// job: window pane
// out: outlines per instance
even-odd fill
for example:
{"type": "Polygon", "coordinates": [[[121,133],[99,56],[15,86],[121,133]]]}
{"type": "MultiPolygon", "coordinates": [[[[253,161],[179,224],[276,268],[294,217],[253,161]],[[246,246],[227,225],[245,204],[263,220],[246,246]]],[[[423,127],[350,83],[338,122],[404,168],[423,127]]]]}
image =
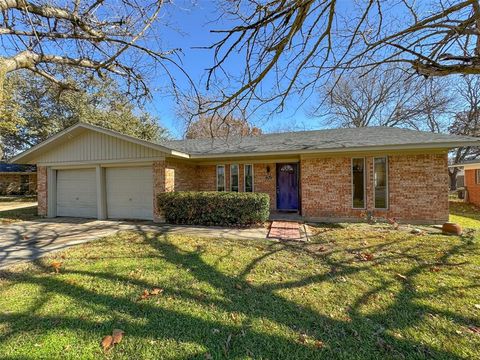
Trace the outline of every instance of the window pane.
{"type": "Polygon", "coordinates": [[[387,208],[387,198],[388,200],[387,191],[387,158],[374,158],[374,190],[375,204],[375,208],[387,208]]]}
{"type": "Polygon", "coordinates": [[[239,168],[237,164],[234,164],[230,165],[230,172],[231,176],[230,186],[230,190],[234,192],[238,192],[239,188],[238,190],[239,177],[238,174],[239,168]]]}
{"type": "Polygon", "coordinates": [[[218,167],[217,165],[217,191],[225,191],[225,168],[223,165],[219,165],[218,167]]]}
{"type": "Polygon", "coordinates": [[[353,204],[353,208],[365,208],[365,189],[364,185],[365,181],[364,171],[365,173],[364,165],[365,163],[363,158],[352,159],[352,182],[353,204]]]}
{"type": "Polygon", "coordinates": [[[245,165],[244,169],[245,171],[244,177],[245,177],[244,181],[245,185],[245,192],[253,192],[253,165],[245,165]]]}

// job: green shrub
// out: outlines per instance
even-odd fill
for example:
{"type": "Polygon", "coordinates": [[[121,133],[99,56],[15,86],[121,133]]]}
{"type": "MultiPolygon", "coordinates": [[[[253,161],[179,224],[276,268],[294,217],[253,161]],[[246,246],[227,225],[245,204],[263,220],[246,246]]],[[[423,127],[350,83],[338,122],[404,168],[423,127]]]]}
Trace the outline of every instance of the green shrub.
{"type": "Polygon", "coordinates": [[[179,224],[202,225],[213,225],[226,226],[230,225],[243,226],[250,225],[263,222],[269,219],[269,194],[259,193],[212,192],[168,192],[159,194],[157,199],[160,211],[164,214],[165,219],[167,223],[179,224]]]}

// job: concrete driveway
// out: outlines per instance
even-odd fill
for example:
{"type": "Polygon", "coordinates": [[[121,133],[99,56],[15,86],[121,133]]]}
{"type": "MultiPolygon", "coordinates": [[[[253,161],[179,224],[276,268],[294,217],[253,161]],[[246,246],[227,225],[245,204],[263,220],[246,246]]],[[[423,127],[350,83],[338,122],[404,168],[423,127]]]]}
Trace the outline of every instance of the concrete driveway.
{"type": "Polygon", "coordinates": [[[207,237],[245,239],[258,239],[266,237],[267,230],[263,228],[245,229],[237,229],[213,227],[201,227],[158,225],[150,222],[102,221],[90,219],[64,218],[56,218],[54,219],[43,219],[32,221],[26,221],[10,224],[0,225],[0,269],[22,261],[31,261],[51,252],[58,251],[71,246],[87,242],[125,230],[148,232],[156,232],[207,237]]]}

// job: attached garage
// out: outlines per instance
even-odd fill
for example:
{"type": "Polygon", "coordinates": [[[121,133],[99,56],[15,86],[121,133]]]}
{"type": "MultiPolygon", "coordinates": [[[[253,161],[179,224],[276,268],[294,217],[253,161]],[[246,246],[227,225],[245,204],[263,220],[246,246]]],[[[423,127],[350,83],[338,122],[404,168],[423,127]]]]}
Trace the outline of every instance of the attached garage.
{"type": "Polygon", "coordinates": [[[91,125],[79,123],[46,140],[42,143],[26,151],[19,156],[27,163],[37,164],[39,170],[38,193],[38,204],[39,214],[49,217],[74,217],[104,219],[128,219],[157,220],[154,205],[154,193],[162,190],[166,186],[158,179],[165,174],[155,169],[164,164],[166,157],[188,158],[188,155],[154,143],[138,139],[109,130],[91,125]]]}
{"type": "Polygon", "coordinates": [[[106,168],[106,189],[107,217],[113,219],[153,219],[153,181],[152,166],[146,167],[120,167],[106,168]]]}
{"type": "Polygon", "coordinates": [[[90,218],[97,218],[97,192],[96,187],[95,168],[91,169],[83,169],[61,170],[57,170],[56,186],[57,184],[56,195],[56,204],[57,216],[79,217],[90,218]]]}

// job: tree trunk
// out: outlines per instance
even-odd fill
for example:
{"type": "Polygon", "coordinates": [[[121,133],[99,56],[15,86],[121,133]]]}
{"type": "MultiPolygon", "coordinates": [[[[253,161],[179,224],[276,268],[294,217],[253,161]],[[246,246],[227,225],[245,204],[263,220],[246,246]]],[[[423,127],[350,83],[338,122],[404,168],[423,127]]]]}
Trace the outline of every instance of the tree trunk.
{"type": "Polygon", "coordinates": [[[457,186],[456,181],[456,177],[459,170],[457,167],[453,167],[455,168],[451,168],[448,170],[450,182],[450,189],[451,191],[456,190],[457,186]]]}

